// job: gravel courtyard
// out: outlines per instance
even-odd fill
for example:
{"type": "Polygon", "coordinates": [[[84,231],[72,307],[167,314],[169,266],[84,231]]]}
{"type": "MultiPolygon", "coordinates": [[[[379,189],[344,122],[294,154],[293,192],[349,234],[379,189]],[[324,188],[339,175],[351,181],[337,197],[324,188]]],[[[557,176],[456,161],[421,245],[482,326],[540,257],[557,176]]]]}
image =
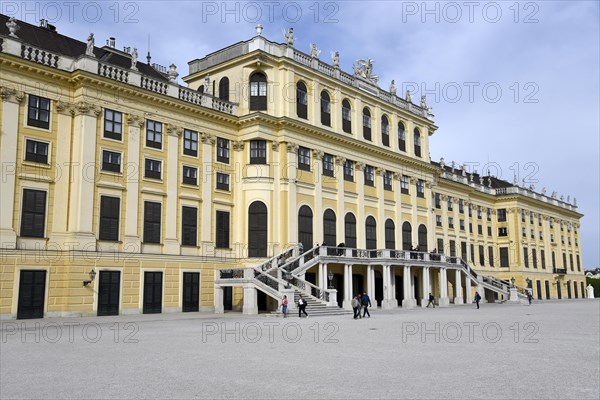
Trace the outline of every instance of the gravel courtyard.
{"type": "Polygon", "coordinates": [[[0,357],[0,398],[320,398],[352,399],[373,398],[598,399],[600,395],[600,300],[535,301],[533,305],[483,304],[480,311],[469,305],[446,308],[385,311],[372,310],[372,317],[356,321],[349,316],[280,319],[262,316],[187,314],[166,314],[87,318],[69,318],[2,322],[0,357]]]}

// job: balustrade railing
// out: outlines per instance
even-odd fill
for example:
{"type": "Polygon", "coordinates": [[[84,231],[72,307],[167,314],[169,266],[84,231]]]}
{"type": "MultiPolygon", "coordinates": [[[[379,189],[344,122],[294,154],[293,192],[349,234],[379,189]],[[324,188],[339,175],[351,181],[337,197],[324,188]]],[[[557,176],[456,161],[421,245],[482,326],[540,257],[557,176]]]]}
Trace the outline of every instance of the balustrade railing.
{"type": "Polygon", "coordinates": [[[240,279],[244,278],[244,269],[242,268],[238,268],[236,269],[222,269],[218,270],[219,274],[219,279],[240,279]]]}
{"type": "Polygon", "coordinates": [[[59,56],[55,54],[49,52],[35,47],[23,44],[21,47],[21,57],[27,60],[31,61],[51,67],[55,68],[59,68],[59,56]]]}
{"type": "Polygon", "coordinates": [[[98,66],[98,74],[104,77],[128,84],[129,76],[129,72],[125,70],[111,65],[99,63],[98,66]]]}
{"type": "Polygon", "coordinates": [[[164,95],[167,94],[168,86],[168,84],[160,81],[155,80],[146,76],[142,76],[141,85],[142,88],[164,95]]]}

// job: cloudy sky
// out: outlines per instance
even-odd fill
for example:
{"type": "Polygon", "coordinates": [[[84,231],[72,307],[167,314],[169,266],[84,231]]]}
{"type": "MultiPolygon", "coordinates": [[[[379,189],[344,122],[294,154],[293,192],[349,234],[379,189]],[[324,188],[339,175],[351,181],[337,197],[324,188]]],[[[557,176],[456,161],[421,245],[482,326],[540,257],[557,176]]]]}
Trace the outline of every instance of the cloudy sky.
{"type": "Polygon", "coordinates": [[[2,1],[1,12],[32,23],[46,17],[63,34],[84,40],[91,31],[95,34],[97,45],[102,45],[109,36],[117,37],[117,47],[137,47],[142,62],[148,49],[149,35],[152,61],[166,66],[175,62],[182,77],[187,74],[187,62],[253,36],[255,24],[264,25],[263,35],[272,41],[282,41],[283,28],[294,27],[297,48],[308,53],[310,43],[316,43],[322,51],[321,59],[329,61],[331,51],[339,51],[342,69],[352,71],[352,63],[358,58],[372,58],[382,87],[387,88],[393,78],[401,94],[408,88],[414,91],[416,100],[423,92],[433,107],[439,129],[431,139],[431,157],[436,160],[443,156],[447,162],[467,163],[479,171],[489,168],[502,178],[512,181],[514,174],[541,189],[577,198],[578,210],[585,215],[582,221],[583,264],[585,268],[599,267],[599,198],[600,108],[599,1],[478,2],[344,1],[251,2],[175,1],[103,2],[40,2],[2,1]]]}

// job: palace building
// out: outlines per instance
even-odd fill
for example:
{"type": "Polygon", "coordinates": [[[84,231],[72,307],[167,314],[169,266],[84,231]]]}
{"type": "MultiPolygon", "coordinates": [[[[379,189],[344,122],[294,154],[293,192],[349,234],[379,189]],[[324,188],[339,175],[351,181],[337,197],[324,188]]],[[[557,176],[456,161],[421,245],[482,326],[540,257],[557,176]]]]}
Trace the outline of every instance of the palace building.
{"type": "Polygon", "coordinates": [[[112,37],[104,47],[95,46],[93,35],[83,40],[67,37],[43,20],[39,27],[0,15],[0,159],[2,166],[0,221],[0,316],[10,318],[173,312],[275,311],[283,295],[305,294],[313,310],[327,314],[349,309],[353,294],[367,291],[379,308],[424,306],[430,291],[440,305],[471,303],[476,290],[488,301],[514,300],[530,289],[536,299],[584,298],[584,277],[581,264],[580,217],[575,201],[536,191],[534,187],[479,174],[453,163],[429,160],[429,137],[436,132],[433,115],[424,98],[417,104],[377,85],[370,60],[358,61],[352,74],[341,71],[337,53],[331,64],[321,60],[316,46],[307,54],[295,48],[291,29],[282,44],[264,38],[259,27],[254,37],[189,62],[189,72],[180,86],[176,66],[164,67],[139,61],[136,49],[118,50],[112,37]]]}

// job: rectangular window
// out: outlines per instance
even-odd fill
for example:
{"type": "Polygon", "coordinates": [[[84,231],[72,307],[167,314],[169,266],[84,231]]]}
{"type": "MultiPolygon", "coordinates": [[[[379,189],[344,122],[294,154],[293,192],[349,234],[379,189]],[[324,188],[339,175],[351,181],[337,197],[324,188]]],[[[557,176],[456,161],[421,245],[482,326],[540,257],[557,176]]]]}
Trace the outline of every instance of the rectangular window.
{"type": "Polygon", "coordinates": [[[182,181],[182,183],[196,186],[197,184],[197,168],[194,167],[184,166],[183,167],[182,176],[183,174],[182,181]]]}
{"type": "Polygon", "coordinates": [[[122,113],[108,109],[105,109],[104,114],[104,137],[107,138],[117,140],[122,140],[122,123],[123,125],[122,113]]]}
{"type": "Polygon", "coordinates": [[[541,249],[543,250],[540,250],[541,266],[542,269],[546,269],[546,263],[545,254],[545,250],[541,249]]]}
{"type": "Polygon", "coordinates": [[[481,206],[477,206],[477,217],[478,219],[482,219],[482,210],[481,206]]]}
{"type": "Polygon", "coordinates": [[[567,264],[566,253],[562,253],[563,263],[563,268],[565,269],[567,268],[567,264]]]}
{"type": "Polygon", "coordinates": [[[536,249],[532,249],[532,258],[533,268],[537,269],[537,254],[536,249]]]}
{"type": "Polygon", "coordinates": [[[162,149],[162,124],[163,123],[151,120],[146,120],[146,146],[158,149],[162,149]]]}
{"type": "Polygon", "coordinates": [[[99,239],[99,240],[110,241],[118,241],[119,239],[120,206],[120,198],[107,196],[101,196],[100,203],[99,239]]]}
{"type": "Polygon", "coordinates": [[[469,233],[473,233],[472,223],[469,223],[469,233]]]}
{"type": "Polygon", "coordinates": [[[392,172],[388,171],[385,171],[384,174],[383,178],[384,182],[384,190],[391,191],[392,191],[392,186],[393,176],[392,172]]]}
{"type": "Polygon", "coordinates": [[[533,229],[530,230],[530,235],[531,239],[534,239],[535,237],[535,233],[533,229]]]}
{"type": "Polygon", "coordinates": [[[328,154],[324,154],[322,161],[323,167],[323,175],[333,177],[334,175],[334,159],[333,155],[328,154]]]}
{"type": "Polygon", "coordinates": [[[347,181],[353,182],[354,180],[354,162],[350,160],[346,160],[344,164],[344,179],[347,181]]]}
{"type": "Polygon", "coordinates": [[[424,198],[425,196],[424,185],[424,181],[420,179],[418,179],[416,184],[417,196],[417,197],[424,198]]]}
{"type": "Polygon", "coordinates": [[[491,221],[491,209],[489,208],[487,208],[486,215],[487,221],[491,221]]]}
{"type": "Polygon", "coordinates": [[[161,203],[146,201],[144,203],[144,232],[143,241],[146,243],[160,243],[161,235],[161,210],[162,206],[161,203]]]}
{"type": "Polygon", "coordinates": [[[434,200],[435,204],[435,208],[437,209],[441,209],[441,195],[439,193],[435,193],[434,200]]]}
{"type": "Polygon", "coordinates": [[[527,247],[523,247],[524,260],[524,264],[525,268],[529,268],[529,256],[527,247]]]}
{"type": "Polygon", "coordinates": [[[49,145],[48,143],[27,139],[26,142],[26,147],[25,160],[34,162],[39,163],[48,164],[48,153],[49,145]]]}
{"type": "Polygon", "coordinates": [[[452,196],[448,196],[447,205],[447,210],[449,211],[453,211],[453,200],[452,196]]]}
{"type": "Polygon", "coordinates": [[[21,227],[20,236],[25,237],[36,237],[43,238],[45,231],[46,199],[46,191],[24,189],[23,193],[21,219],[21,227]]]}
{"type": "Polygon", "coordinates": [[[464,214],[464,201],[463,199],[459,199],[459,212],[460,214],[464,214]]]}
{"type": "Polygon", "coordinates": [[[454,240],[450,240],[450,256],[452,257],[456,257],[456,242],[454,240]]]}
{"type": "Polygon", "coordinates": [[[530,214],[530,224],[533,224],[534,222],[534,214],[532,211],[530,214]]]}
{"type": "Polygon", "coordinates": [[[306,171],[310,171],[311,169],[311,158],[310,149],[303,147],[299,147],[298,152],[298,169],[306,171]]]}
{"type": "Polygon", "coordinates": [[[436,215],[436,226],[437,226],[441,227],[442,225],[442,216],[440,215],[436,215]]]}
{"type": "Polygon", "coordinates": [[[507,268],[509,267],[509,249],[506,247],[502,247],[499,249],[500,253],[500,267],[507,268]]]}
{"type": "Polygon", "coordinates": [[[542,240],[543,240],[543,232],[541,231],[539,231],[539,239],[542,240]]]}
{"type": "Polygon", "coordinates": [[[570,268],[571,271],[574,271],[573,254],[569,254],[570,268]]]}
{"type": "Polygon", "coordinates": [[[150,159],[146,159],[145,162],[145,176],[146,178],[157,179],[161,179],[161,161],[150,159]]]}
{"type": "Polygon", "coordinates": [[[184,138],[183,143],[183,154],[196,157],[198,154],[198,133],[195,131],[184,129],[183,138],[184,138]]]}
{"type": "Polygon", "coordinates": [[[479,254],[479,265],[484,266],[485,264],[484,246],[480,245],[478,246],[479,254]]]}
{"type": "Polygon", "coordinates": [[[498,236],[503,237],[509,236],[508,235],[507,228],[505,227],[502,227],[498,228],[498,236]]]}
{"type": "Polygon", "coordinates": [[[466,261],[467,259],[467,243],[465,242],[461,242],[461,258],[466,261]]]}
{"type": "Polygon", "coordinates": [[[542,226],[542,215],[540,214],[538,214],[538,226],[542,226]]]}
{"type": "Polygon", "coordinates": [[[217,161],[220,162],[224,163],[229,164],[230,160],[230,141],[227,139],[221,138],[217,138],[217,161]]]}
{"type": "Polygon", "coordinates": [[[364,171],[364,185],[369,186],[373,187],[374,185],[374,168],[371,166],[366,165],[364,171]]]}
{"type": "Polygon", "coordinates": [[[551,242],[554,242],[554,234],[551,234],[550,237],[551,242]]]}
{"type": "Polygon", "coordinates": [[[102,170],[106,171],[117,172],[121,172],[121,154],[119,153],[106,150],[103,150],[102,157],[102,170]]]}
{"type": "Polygon", "coordinates": [[[492,246],[489,246],[488,249],[488,253],[489,265],[492,267],[494,267],[494,251],[492,246]]]}
{"type": "Polygon", "coordinates": [[[470,217],[474,216],[472,214],[472,205],[468,207],[468,216],[470,217]]]}
{"type": "Polygon", "coordinates": [[[526,237],[527,235],[526,228],[522,228],[522,237],[526,237]]]}
{"type": "Polygon", "coordinates": [[[525,210],[522,209],[521,212],[521,222],[525,222],[525,210]]]}
{"type": "Polygon", "coordinates": [[[182,206],[182,236],[181,240],[183,246],[197,246],[197,207],[182,206]]]}
{"type": "Polygon", "coordinates": [[[553,225],[553,219],[551,218],[550,217],[549,224],[550,229],[554,229],[553,228],[554,223],[553,225]]]}
{"type": "Polygon", "coordinates": [[[405,175],[402,175],[401,180],[401,193],[405,194],[409,194],[409,177],[405,175]]]}
{"type": "Polygon", "coordinates": [[[506,209],[499,209],[498,211],[497,218],[498,222],[506,222],[507,218],[506,209]]]}
{"type": "Polygon", "coordinates": [[[45,129],[49,129],[50,107],[50,101],[49,99],[32,95],[29,95],[28,106],[28,116],[27,123],[29,126],[41,128],[45,129]]]}
{"type": "Polygon", "coordinates": [[[230,190],[229,181],[229,174],[226,174],[217,172],[216,177],[217,181],[216,186],[217,189],[228,191],[230,190]]]}
{"type": "Polygon", "coordinates": [[[230,234],[230,212],[218,211],[216,213],[216,248],[229,248],[230,246],[229,240],[230,234]]]}
{"type": "Polygon", "coordinates": [[[488,236],[492,236],[492,228],[493,227],[489,226],[487,228],[487,234],[488,236]]]}
{"type": "Polygon", "coordinates": [[[478,226],[478,233],[479,235],[483,235],[483,231],[482,226],[480,223],[478,226]]]}
{"type": "Polygon", "coordinates": [[[475,262],[475,255],[474,244],[470,244],[470,252],[471,260],[474,264],[475,262]]]}
{"type": "Polygon", "coordinates": [[[449,217],[448,220],[448,227],[450,228],[454,228],[454,221],[453,217],[449,217]]]}
{"type": "Polygon", "coordinates": [[[581,271],[580,256],[578,255],[576,255],[577,270],[580,271],[581,271]]]}
{"type": "Polygon", "coordinates": [[[266,141],[262,140],[251,140],[250,143],[250,164],[266,164],[266,141]]]}
{"type": "Polygon", "coordinates": [[[439,254],[443,254],[444,252],[444,244],[443,239],[439,238],[437,240],[437,253],[439,254]]]}
{"type": "Polygon", "coordinates": [[[459,226],[461,231],[464,231],[465,229],[465,221],[462,219],[460,219],[459,222],[459,226]]]}

